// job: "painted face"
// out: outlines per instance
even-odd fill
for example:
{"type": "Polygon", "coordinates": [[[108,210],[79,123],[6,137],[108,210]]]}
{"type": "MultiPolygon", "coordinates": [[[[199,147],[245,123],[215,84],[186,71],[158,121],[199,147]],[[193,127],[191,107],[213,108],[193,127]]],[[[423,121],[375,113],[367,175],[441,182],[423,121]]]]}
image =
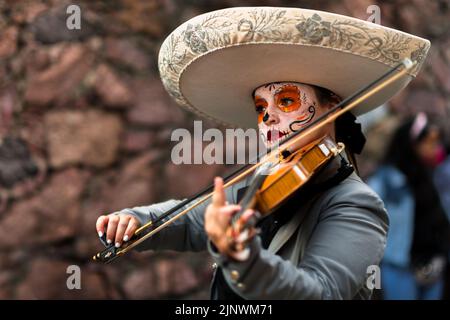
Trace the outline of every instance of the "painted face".
{"type": "MultiPolygon", "coordinates": [[[[260,133],[263,140],[267,147],[271,146],[277,141],[300,129],[308,124],[326,111],[326,109],[319,105],[315,93],[314,88],[308,85],[292,82],[275,82],[258,87],[255,91],[254,96],[254,101],[260,133]]],[[[325,134],[322,130],[316,134],[303,141],[303,145],[325,134]]]]}

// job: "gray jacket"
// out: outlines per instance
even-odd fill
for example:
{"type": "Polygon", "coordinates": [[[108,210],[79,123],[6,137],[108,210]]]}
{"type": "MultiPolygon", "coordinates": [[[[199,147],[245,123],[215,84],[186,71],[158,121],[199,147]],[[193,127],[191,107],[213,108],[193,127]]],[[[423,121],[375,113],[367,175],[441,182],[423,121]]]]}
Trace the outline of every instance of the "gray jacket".
{"type": "MultiPolygon", "coordinates": [[[[204,211],[209,202],[204,203],[138,246],[138,250],[156,249],[161,250],[167,249],[179,251],[199,251],[208,250],[217,264],[221,266],[227,283],[238,294],[247,299],[370,299],[371,291],[366,284],[369,266],[379,264],[385,248],[388,225],[388,217],[382,200],[353,172],[348,178],[311,199],[298,199],[305,202],[294,216],[278,230],[267,249],[262,248],[260,238],[256,236],[250,244],[251,251],[250,258],[243,262],[225,260],[211,245],[204,230],[204,211]]],[[[136,216],[143,224],[155,218],[180,202],[179,200],[170,200],[162,203],[122,210],[136,216]]],[[[230,203],[236,203],[237,190],[248,184],[249,178],[226,189],[227,199],[230,203]]],[[[325,178],[327,170],[332,170],[331,165],[320,175],[325,178]]]]}

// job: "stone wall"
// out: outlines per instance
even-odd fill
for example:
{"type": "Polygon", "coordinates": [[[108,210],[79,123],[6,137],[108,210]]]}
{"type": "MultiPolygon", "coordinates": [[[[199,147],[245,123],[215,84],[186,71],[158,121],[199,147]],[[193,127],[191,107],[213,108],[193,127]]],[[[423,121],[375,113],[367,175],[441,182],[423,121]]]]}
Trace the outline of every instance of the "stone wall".
{"type": "MultiPolygon", "coordinates": [[[[292,6],[292,1],[220,1],[144,0],[78,1],[36,0],[10,1],[0,0],[0,298],[19,299],[174,298],[207,298],[209,282],[212,274],[211,262],[206,253],[152,252],[127,255],[111,265],[96,265],[89,258],[101,248],[93,225],[99,215],[127,207],[148,204],[170,198],[185,197],[212,182],[212,177],[229,169],[219,166],[176,166],[170,162],[170,132],[179,127],[192,128],[194,117],[178,108],[166,94],[158,78],[157,59],[159,45],[167,34],[182,22],[199,13],[230,6],[253,5],[292,6]],[[82,30],[70,31],[65,28],[66,6],[73,3],[80,4],[82,11],[82,30]],[[69,291],[66,287],[66,267],[72,264],[80,265],[82,272],[82,290],[69,291]]],[[[395,114],[409,114],[424,109],[446,120],[449,114],[450,76],[450,1],[401,0],[389,1],[346,0],[341,2],[320,0],[316,1],[296,1],[295,6],[332,11],[366,19],[366,7],[377,3],[381,8],[381,23],[429,38],[432,42],[432,50],[422,73],[405,91],[393,99],[390,107],[395,114]]],[[[373,130],[374,142],[368,146],[368,157],[382,151],[384,140],[377,138],[388,131],[390,120],[373,130]]]]}

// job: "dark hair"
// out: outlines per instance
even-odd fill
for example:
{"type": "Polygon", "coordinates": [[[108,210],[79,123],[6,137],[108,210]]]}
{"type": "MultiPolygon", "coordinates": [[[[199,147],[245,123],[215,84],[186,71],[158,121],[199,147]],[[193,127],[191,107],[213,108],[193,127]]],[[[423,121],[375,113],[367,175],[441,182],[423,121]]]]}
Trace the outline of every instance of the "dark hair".
{"type": "Polygon", "coordinates": [[[426,172],[427,170],[415,151],[415,147],[427,136],[430,130],[430,124],[426,124],[417,135],[413,138],[411,133],[414,122],[414,119],[408,119],[398,126],[393,135],[384,156],[384,163],[390,164],[396,167],[405,174],[405,175],[412,184],[420,183],[427,176],[426,172]]]}
{"type": "Polygon", "coordinates": [[[312,86],[319,103],[322,105],[332,104],[336,104],[340,102],[342,99],[336,94],[330,90],[327,89],[319,86],[313,85],[312,86]]]}
{"type": "MultiPolygon", "coordinates": [[[[356,123],[356,118],[352,113],[348,112],[335,119],[335,133],[336,141],[345,143],[346,149],[346,153],[349,159],[358,172],[357,160],[356,162],[355,153],[359,155],[362,151],[366,141],[364,134],[362,133],[361,124],[356,123]]],[[[314,90],[319,103],[321,106],[334,105],[338,104],[342,99],[335,93],[325,88],[313,85],[314,90]]]]}
{"type": "Polygon", "coordinates": [[[420,263],[429,259],[436,253],[444,253],[447,249],[447,223],[444,211],[441,204],[439,196],[433,181],[432,170],[424,165],[414,149],[429,133],[431,126],[428,122],[417,135],[412,135],[412,128],[414,124],[414,119],[409,119],[404,122],[397,128],[392,137],[384,157],[384,163],[394,166],[403,173],[406,177],[415,202],[414,229],[414,237],[411,251],[411,255],[413,263],[420,263]]]}

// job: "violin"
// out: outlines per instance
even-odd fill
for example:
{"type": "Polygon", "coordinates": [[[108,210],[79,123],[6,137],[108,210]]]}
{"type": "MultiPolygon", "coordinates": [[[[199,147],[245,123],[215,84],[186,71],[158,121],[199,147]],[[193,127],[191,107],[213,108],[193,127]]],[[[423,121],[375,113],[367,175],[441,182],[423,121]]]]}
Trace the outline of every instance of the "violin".
{"type": "Polygon", "coordinates": [[[257,233],[254,228],[259,221],[275,211],[297,192],[303,186],[333,158],[341,153],[346,148],[343,143],[335,143],[329,136],[325,136],[310,143],[293,153],[288,152],[280,155],[276,164],[269,162],[256,172],[248,186],[245,193],[240,202],[241,210],[231,217],[231,224],[226,233],[235,251],[242,251],[246,243],[257,233]],[[243,214],[248,209],[254,209],[255,214],[248,218],[244,218],[243,214]],[[242,234],[246,241],[237,241],[242,234]]]}
{"type": "MultiPolygon", "coordinates": [[[[255,164],[243,166],[224,178],[225,188],[230,186],[253,173],[253,177],[240,203],[242,209],[232,217],[228,235],[232,239],[246,231],[252,231],[259,220],[272,213],[290,198],[303,186],[325,165],[332,159],[343,151],[345,147],[342,143],[335,143],[328,135],[312,142],[297,151],[291,152],[290,149],[303,138],[335,120],[386,86],[400,78],[418,63],[406,59],[397,66],[368,85],[342,101],[306,126],[284,139],[281,144],[270,149],[266,156],[255,164]],[[243,218],[244,211],[250,208],[255,209],[255,214],[247,220],[243,218]]],[[[113,261],[186,214],[192,209],[211,198],[213,186],[209,186],[161,215],[157,219],[146,224],[136,230],[132,238],[121,248],[117,248],[112,244],[106,244],[106,234],[101,239],[106,248],[92,257],[94,261],[109,263],[113,261]],[[161,222],[169,216],[168,220],[161,222]],[[181,212],[175,213],[181,208],[181,212]]],[[[236,246],[246,244],[235,242],[236,246]]]]}

